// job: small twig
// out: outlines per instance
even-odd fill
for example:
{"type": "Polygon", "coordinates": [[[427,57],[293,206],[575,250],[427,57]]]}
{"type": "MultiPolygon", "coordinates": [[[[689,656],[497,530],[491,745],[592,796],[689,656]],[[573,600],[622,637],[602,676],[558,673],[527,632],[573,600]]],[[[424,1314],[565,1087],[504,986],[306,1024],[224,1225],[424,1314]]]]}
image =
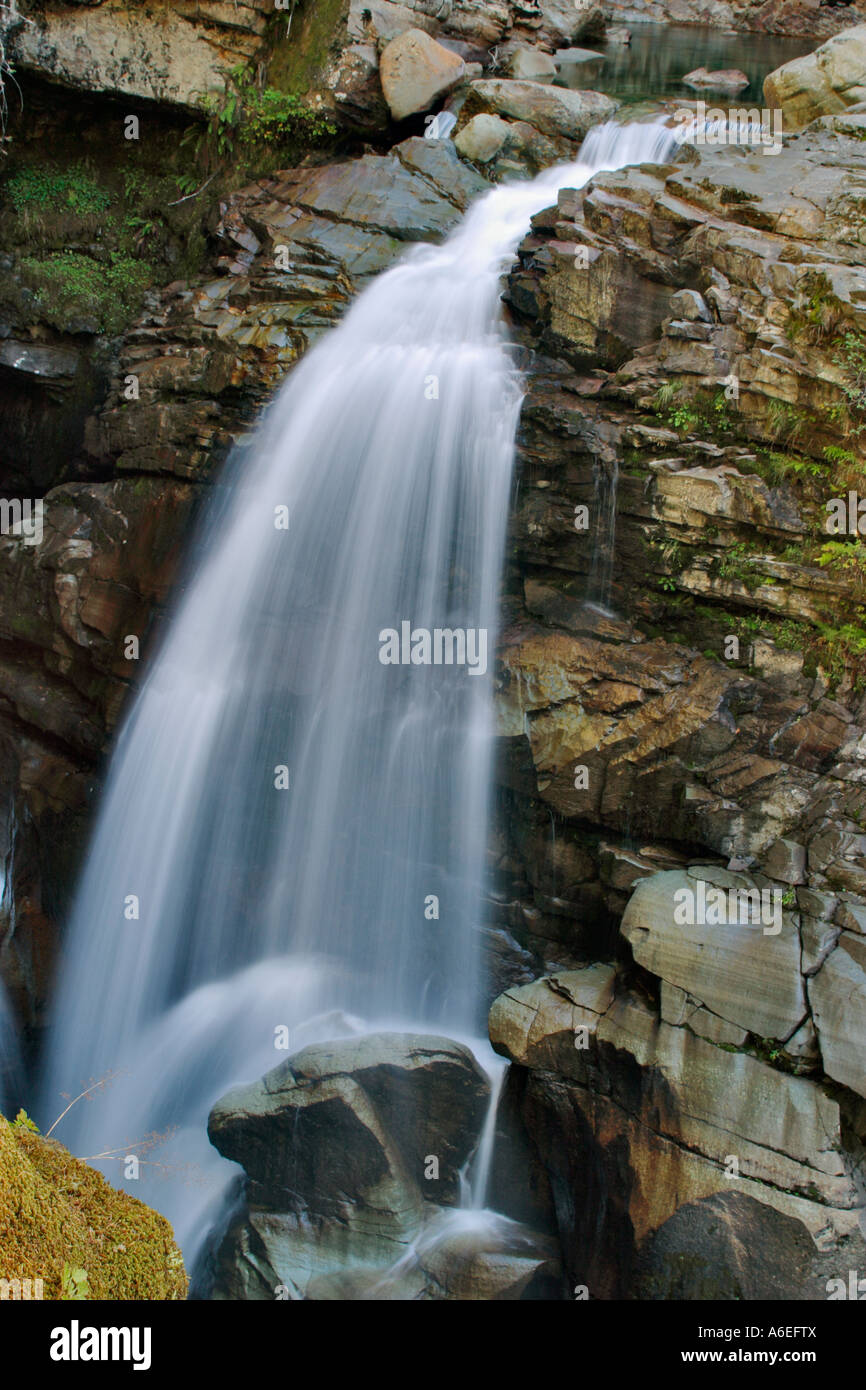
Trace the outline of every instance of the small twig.
{"type": "Polygon", "coordinates": [[[216,176],[216,170],[200,187],[192,193],[184,196],[176,200],[169,202],[166,206],[175,206],[198,196],[213,180],[216,176]]]}
{"type": "Polygon", "coordinates": [[[49,1138],[60,1122],[79,1100],[85,1097],[92,1091],[106,1086],[116,1077],[110,1072],[102,1078],[93,1083],[87,1088],[74,1097],[62,1112],[56,1119],[44,1137],[49,1138]]]}

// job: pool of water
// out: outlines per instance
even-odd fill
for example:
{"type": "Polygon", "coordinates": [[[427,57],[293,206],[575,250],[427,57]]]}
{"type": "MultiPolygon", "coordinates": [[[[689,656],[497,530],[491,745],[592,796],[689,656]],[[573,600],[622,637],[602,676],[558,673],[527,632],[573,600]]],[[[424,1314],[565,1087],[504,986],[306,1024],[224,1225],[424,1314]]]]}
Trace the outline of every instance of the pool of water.
{"type": "Polygon", "coordinates": [[[700,98],[718,104],[727,94],[709,90],[696,91],[684,85],[681,78],[698,66],[713,70],[738,68],[750,78],[750,86],[731,98],[738,104],[763,104],[762,85],[764,77],[780,65],[813,50],[818,42],[751,33],[729,34],[711,27],[630,23],[628,27],[632,36],[630,46],[600,43],[585,45],[603,55],[603,61],[589,65],[582,63],[562,65],[558,85],[603,91],[628,103],[658,97],[700,98]]]}

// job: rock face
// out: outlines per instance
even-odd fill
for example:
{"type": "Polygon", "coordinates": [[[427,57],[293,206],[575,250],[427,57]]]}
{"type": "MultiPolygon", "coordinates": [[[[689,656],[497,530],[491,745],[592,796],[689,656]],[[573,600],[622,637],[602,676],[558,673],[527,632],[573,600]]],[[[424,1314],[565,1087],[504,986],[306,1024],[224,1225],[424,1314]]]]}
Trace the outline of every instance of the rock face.
{"type": "Polygon", "coordinates": [[[20,1120],[12,1125],[0,1115],[0,1278],[3,1298],[130,1300],[176,1300],[186,1298],[187,1284],[182,1257],[175,1244],[169,1222],[136,1199],[111,1187],[99,1173],[74,1157],[56,1141],[46,1140],[20,1120]],[[42,1284],[42,1292],[33,1292],[34,1281],[42,1284]]]}
{"type": "Polygon", "coordinates": [[[817,117],[845,112],[851,106],[866,101],[866,24],[860,24],[833,37],[814,52],[787,64],[768,75],[764,83],[764,97],[771,105],[780,107],[787,127],[797,129],[804,127],[817,117]]]}
{"type": "Polygon", "coordinates": [[[120,0],[93,0],[69,5],[49,3],[32,14],[26,9],[21,22],[12,29],[10,57],[17,66],[83,90],[150,99],[193,108],[202,106],[209,94],[223,87],[231,70],[259,56],[263,49],[267,23],[273,8],[264,0],[215,0],[203,7],[192,0],[177,0],[169,6],[145,1],[132,11],[120,0]]]}
{"type": "Polygon", "coordinates": [[[631,21],[647,21],[710,25],[723,29],[732,29],[816,39],[825,38],[848,26],[866,20],[866,6],[859,0],[849,5],[829,6],[818,0],[604,0],[607,19],[631,21]]]}
{"type": "MultiPolygon", "coordinates": [[[[346,1042],[310,1046],[251,1086],[233,1090],[216,1105],[209,1120],[209,1137],[225,1157],[244,1163],[254,1196],[286,1210],[310,1210],[333,1218],[346,1202],[389,1211],[382,1190],[391,1201],[395,1189],[451,1204],[459,1197],[459,1175],[478,1137],[489,1097],[489,1083],[469,1051],[445,1039],[383,1034],[346,1042]],[[425,1180],[426,1155],[437,1157],[439,1177],[425,1180]]],[[[408,1204],[401,1197],[395,1209],[401,1224],[408,1204]]]]}
{"type": "Polygon", "coordinates": [[[860,112],[826,117],[767,156],[756,147],[683,150],[670,166],[601,175],[535,218],[508,289],[522,345],[537,355],[519,438],[521,500],[512,518],[508,596],[498,672],[503,826],[496,844],[496,918],[535,959],[536,980],[512,984],[491,1007],[492,1043],[513,1062],[506,1093],[522,1127],[533,1190],[551,1195],[569,1280],[601,1298],[826,1298],[829,1281],[862,1264],[863,1014],[866,867],[863,674],[847,639],[822,636],[861,621],[860,591],[824,554],[828,500],[847,490],[859,422],[843,345],[864,341],[861,223],[851,200],[861,182],[860,112]],[[770,1257],[747,1266],[737,1253],[765,1240],[767,1252],[786,1251],[783,1275],[770,1257]],[[708,1231],[717,1231],[726,1253],[712,1268],[708,1231]]]}
{"type": "Polygon", "coordinates": [[[428,110],[438,98],[448,92],[462,80],[465,69],[465,61],[420,30],[410,29],[391,41],[381,55],[380,72],[383,91],[393,118],[399,121],[412,114],[428,110]]]}
{"type": "Polygon", "coordinates": [[[554,1247],[537,1233],[495,1218],[488,1222],[468,1221],[458,1209],[461,1171],[476,1148],[489,1099],[488,1081],[468,1049],[445,1038],[382,1034],[308,1047],[255,1084],[230,1092],[214,1109],[209,1120],[209,1137],[224,1156],[241,1161],[249,1177],[249,1207],[228,1232],[218,1259],[217,1297],[339,1299],[514,1299],[543,1296],[559,1285],[554,1247]]]}

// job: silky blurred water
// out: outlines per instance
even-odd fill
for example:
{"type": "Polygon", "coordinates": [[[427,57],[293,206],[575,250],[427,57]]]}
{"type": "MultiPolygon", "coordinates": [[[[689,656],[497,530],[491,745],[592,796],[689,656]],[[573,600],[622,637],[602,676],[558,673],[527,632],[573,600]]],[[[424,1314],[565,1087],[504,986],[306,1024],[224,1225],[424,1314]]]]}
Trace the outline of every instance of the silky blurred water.
{"type": "Polygon", "coordinates": [[[492,747],[490,675],[521,383],[499,314],[500,281],[533,214],[600,169],[660,159],[673,148],[673,133],[659,123],[596,128],[585,142],[580,161],[484,195],[442,247],[417,247],[367,289],[343,321],[294,370],[228,477],[193,556],[190,581],[118,739],[65,946],[40,1106],[42,1125],[51,1123],[71,1095],[99,1083],[63,1120],[56,1137],[171,1218],[189,1261],[210,1231],[236,1169],[209,1146],[205,1130],[208,1109],[233,1083],[256,1078],[288,1055],[274,1048],[278,1029],[288,1030],[289,1048],[383,1026],[467,1035],[482,1032],[479,952],[492,747]],[[468,665],[382,664],[382,634],[407,622],[411,631],[445,629],[487,634],[488,670],[473,675],[468,665]],[[141,1161],[139,1179],[125,1178],[131,1156],[141,1161]]]}

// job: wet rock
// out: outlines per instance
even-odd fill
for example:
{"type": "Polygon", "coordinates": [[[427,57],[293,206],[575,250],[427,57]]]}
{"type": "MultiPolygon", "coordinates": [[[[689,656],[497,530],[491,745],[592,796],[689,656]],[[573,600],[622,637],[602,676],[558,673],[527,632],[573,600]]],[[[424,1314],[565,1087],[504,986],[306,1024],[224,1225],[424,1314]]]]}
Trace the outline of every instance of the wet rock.
{"type": "Polygon", "coordinates": [[[460,125],[480,111],[525,122],[543,134],[579,142],[593,125],[609,118],[618,106],[614,100],[598,92],[583,92],[547,86],[539,82],[481,79],[471,83],[468,97],[461,111],[460,125]]]}
{"type": "Polygon", "coordinates": [[[859,1234],[852,1234],[838,1253],[821,1254],[805,1225],[794,1217],[778,1212],[745,1194],[730,1190],[683,1205],[647,1240],[638,1257],[633,1295],[639,1299],[712,1300],[819,1301],[827,1298],[828,1280],[837,1277],[846,1260],[854,1267],[862,1265],[866,1249],[859,1234]]]}
{"type": "Polygon", "coordinates": [[[379,1191],[398,1192],[396,1211],[420,1201],[422,1189],[428,1200],[455,1200],[459,1191],[459,1171],[477,1140],[489,1093],[488,1081],[467,1049],[446,1039],[396,1034],[379,1034],[306,1048],[253,1085],[232,1091],[215,1106],[209,1121],[208,1135],[223,1155],[242,1163],[258,1193],[283,1210],[308,1209],[332,1216],[344,1204],[382,1207],[379,1191]],[[424,1181],[425,1159],[430,1153],[438,1156],[441,1176],[435,1181],[424,1181]],[[404,1194],[413,1193],[413,1203],[407,1203],[404,1194]]]}
{"type": "Polygon", "coordinates": [[[209,1120],[209,1135],[222,1154],[242,1163],[249,1176],[249,1207],[236,1217],[219,1250],[214,1297],[264,1299],[283,1297],[328,1301],[337,1299],[514,1300],[550,1296],[560,1288],[557,1250],[549,1238],[496,1213],[458,1208],[460,1170],[477,1144],[489,1097],[488,1081],[468,1049],[445,1038],[392,1034],[380,1034],[307,1047],[253,1085],[236,1089],[217,1104],[209,1120]]]}
{"type": "Polygon", "coordinates": [[[700,67],[685,75],[682,79],[683,84],[698,90],[709,89],[727,91],[737,93],[749,85],[749,77],[740,70],[717,70],[709,71],[704,67],[700,67]]]}
{"type": "Polygon", "coordinates": [[[688,1027],[667,1025],[635,994],[618,996],[589,1029],[589,1046],[572,1054],[584,1074],[567,1076],[551,1069],[543,1048],[536,1053],[542,1068],[529,1068],[521,1100],[521,1117],[550,1181],[569,1280],[588,1285],[591,1297],[633,1297],[637,1255],[682,1205],[730,1191],[732,1160],[736,1160],[737,1192],[802,1223],[810,1236],[840,1262],[858,1230],[857,1143],[846,1149],[840,1109],[814,1082],[782,1073],[748,1055],[694,1036],[688,1027]]]}
{"type": "Polygon", "coordinates": [[[800,129],[819,116],[843,112],[849,107],[866,99],[866,24],[861,24],[836,35],[812,53],[784,65],[767,76],[764,82],[764,97],[771,105],[780,107],[786,124],[789,128],[800,129]]]}
{"type": "Polygon", "coordinates": [[[495,1050],[520,1065],[534,1069],[548,1069],[563,1075],[582,1075],[582,1066],[573,1055],[581,1038],[578,1030],[590,1028],[594,1031],[599,1019],[609,1008],[613,999],[614,966],[597,964],[580,971],[565,972],[510,989],[494,1001],[489,1017],[490,1040],[495,1050]]]}
{"type": "Polygon", "coordinates": [[[393,118],[399,121],[412,114],[429,110],[437,98],[452,90],[464,78],[465,64],[461,58],[443,47],[420,29],[410,29],[387,44],[380,57],[380,74],[383,91],[393,118]]]}

